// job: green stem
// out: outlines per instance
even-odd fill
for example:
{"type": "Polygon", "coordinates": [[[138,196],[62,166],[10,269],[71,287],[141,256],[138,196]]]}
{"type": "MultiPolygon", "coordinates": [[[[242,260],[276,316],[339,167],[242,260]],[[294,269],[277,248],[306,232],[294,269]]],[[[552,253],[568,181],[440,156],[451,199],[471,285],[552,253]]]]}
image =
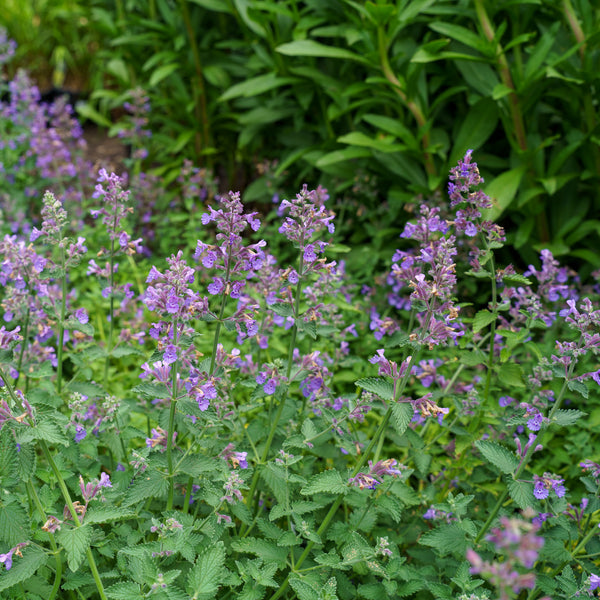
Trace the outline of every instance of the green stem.
{"type": "Polygon", "coordinates": [[[202,140],[196,136],[196,152],[199,154],[210,146],[210,126],[207,112],[206,97],[206,93],[204,83],[203,68],[196,36],[190,15],[186,0],[180,0],[180,4],[184,23],[190,42],[196,75],[197,83],[197,87],[194,87],[193,94],[196,100],[194,105],[196,116],[202,127],[202,140]]]}
{"type": "Polygon", "coordinates": [[[400,82],[396,76],[389,62],[388,51],[388,44],[383,26],[378,26],[378,48],[381,67],[385,77],[392,84],[392,88],[411,113],[419,126],[423,131],[421,139],[426,172],[430,175],[436,175],[435,165],[431,155],[428,151],[430,144],[430,137],[426,119],[420,106],[415,102],[409,99],[400,82]]]}
{"type": "MultiPolygon", "coordinates": [[[[53,533],[48,532],[49,540],[56,562],[55,581],[47,600],[54,600],[59,590],[62,577],[62,562],[59,550],[53,533]]],[[[47,516],[33,485],[29,479],[26,484],[29,495],[33,501],[44,522],[47,522],[47,516]]]]}
{"type": "Polygon", "coordinates": [[[183,514],[187,514],[189,510],[189,507],[192,489],[193,481],[193,477],[190,476],[187,483],[183,506],[183,511],[182,509],[183,514]]]}
{"type": "MultiPolygon", "coordinates": [[[[496,318],[490,323],[490,340],[486,379],[484,397],[484,401],[487,406],[491,382],[493,365],[494,361],[495,343],[496,318]]],[[[493,311],[497,311],[497,289],[495,263],[493,254],[492,252],[490,260],[490,267],[492,286],[492,298],[491,307],[493,311]]]]}
{"type": "MultiPolygon", "coordinates": [[[[351,474],[350,479],[356,477],[366,463],[371,453],[383,435],[388,425],[392,415],[392,407],[403,392],[411,375],[411,369],[409,365],[399,384],[395,387],[395,391],[393,399],[375,433],[369,444],[359,460],[351,474]]],[[[345,494],[341,493],[334,502],[321,524],[316,533],[318,537],[321,537],[328,527],[339,507],[343,501],[345,494]]],[[[310,553],[315,543],[312,539],[307,544],[306,548],[298,559],[295,566],[295,570],[299,569],[310,553]]],[[[275,600],[281,596],[289,586],[289,573],[280,587],[269,600],[275,600]]],[[[411,362],[415,362],[418,358],[418,353],[413,358],[411,362]]]]}
{"type": "Polygon", "coordinates": [[[66,311],[66,306],[67,286],[66,282],[65,253],[64,248],[61,247],[60,251],[61,255],[61,266],[62,270],[61,285],[61,291],[62,295],[60,309],[59,328],[57,348],[57,393],[60,394],[62,387],[63,359],[64,333],[64,322],[66,311]]]}
{"type": "MultiPolygon", "coordinates": [[[[174,481],[175,475],[173,467],[172,446],[173,446],[174,428],[175,418],[177,403],[177,374],[179,361],[177,359],[172,366],[172,395],[171,399],[169,417],[167,435],[167,465],[169,477],[169,482],[167,503],[166,510],[172,510],[173,506],[174,490],[174,481]]],[[[173,345],[177,347],[177,319],[173,319],[173,345]]]]}
{"type": "MultiPolygon", "coordinates": [[[[113,349],[114,321],[114,274],[115,240],[111,239],[110,259],[109,289],[110,291],[109,319],[109,329],[107,343],[103,382],[105,390],[107,386],[110,359],[110,355],[113,349]]],[[[115,216],[113,222],[113,231],[116,231],[117,222],[116,207],[114,209],[115,216]]]]}
{"type": "MultiPolygon", "coordinates": [[[[57,480],[63,496],[74,522],[76,527],[81,527],[82,525],[69,493],[67,486],[50,452],[45,440],[40,440],[40,445],[45,456],[57,480]]],[[[102,600],[108,600],[90,547],[88,547],[86,551],[87,560],[99,593],[102,600]]]]}
{"type": "MultiPolygon", "coordinates": [[[[474,545],[478,544],[491,525],[508,495],[508,488],[505,488],[503,492],[498,499],[491,513],[474,541],[474,545]]],[[[576,362],[573,360],[569,368],[559,395],[554,404],[548,416],[550,424],[553,417],[562,404],[569,380],[573,372],[576,362]]],[[[540,444],[542,436],[546,433],[545,429],[538,437],[535,444],[532,443],[522,460],[517,470],[513,476],[513,480],[518,480],[528,464],[530,459],[534,452],[536,445],[540,444]]]]}
{"type": "MultiPolygon", "coordinates": [[[[514,130],[514,134],[519,148],[522,152],[527,150],[527,143],[523,117],[520,106],[519,99],[517,95],[506,56],[502,47],[499,42],[496,45],[496,51],[497,61],[500,76],[504,85],[512,91],[508,94],[509,108],[514,130]]],[[[475,0],[475,6],[479,21],[485,36],[489,42],[493,42],[495,38],[495,31],[483,4],[483,0],[475,0]]]]}

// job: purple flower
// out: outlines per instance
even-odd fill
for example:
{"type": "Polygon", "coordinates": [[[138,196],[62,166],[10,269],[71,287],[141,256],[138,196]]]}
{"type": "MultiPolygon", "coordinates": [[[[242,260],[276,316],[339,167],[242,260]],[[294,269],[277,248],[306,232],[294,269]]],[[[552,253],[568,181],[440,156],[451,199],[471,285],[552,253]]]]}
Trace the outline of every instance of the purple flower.
{"type": "Polygon", "coordinates": [[[78,321],[82,324],[88,323],[89,319],[87,312],[84,308],[80,308],[75,311],[75,316],[78,321]]]}
{"type": "Polygon", "coordinates": [[[80,442],[87,436],[87,432],[85,428],[80,424],[75,425],[75,429],[76,427],[75,442],[79,443],[80,442]]]}
{"type": "Polygon", "coordinates": [[[499,403],[500,407],[506,407],[513,403],[515,399],[509,396],[504,396],[499,398],[499,403]]]}
{"type": "Polygon", "coordinates": [[[12,548],[9,552],[4,554],[0,554],[0,563],[4,564],[7,571],[12,567],[12,559],[14,551],[12,548]]]}
{"type": "Polygon", "coordinates": [[[589,591],[593,591],[600,588],[600,576],[594,574],[590,574],[589,583],[590,584],[588,589],[589,591]]]}

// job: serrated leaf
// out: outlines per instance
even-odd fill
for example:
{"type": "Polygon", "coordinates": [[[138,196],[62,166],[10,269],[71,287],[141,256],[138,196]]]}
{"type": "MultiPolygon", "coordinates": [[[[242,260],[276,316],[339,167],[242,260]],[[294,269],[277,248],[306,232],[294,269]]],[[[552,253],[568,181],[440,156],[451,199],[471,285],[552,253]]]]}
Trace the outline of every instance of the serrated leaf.
{"type": "Polygon", "coordinates": [[[268,306],[276,314],[283,317],[289,317],[293,315],[293,308],[291,304],[278,302],[268,306]]]}
{"type": "Polygon", "coordinates": [[[108,598],[112,600],[141,600],[145,597],[141,592],[140,586],[138,583],[130,582],[124,582],[120,583],[117,583],[105,589],[105,592],[108,598]]]}
{"type": "Polygon", "coordinates": [[[498,468],[502,473],[512,474],[518,468],[518,460],[514,453],[500,444],[485,440],[481,440],[474,443],[487,461],[498,468]]]}
{"type": "Polygon", "coordinates": [[[141,348],[129,345],[119,345],[112,349],[110,355],[116,358],[119,358],[124,356],[135,355],[145,355],[141,348]]]}
{"type": "Polygon", "coordinates": [[[142,383],[131,389],[132,393],[137,394],[153,399],[168,399],[172,396],[166,385],[161,383],[157,384],[151,383],[142,383]]]}
{"type": "Polygon", "coordinates": [[[80,527],[73,527],[69,529],[61,529],[57,534],[57,538],[59,542],[66,550],[68,563],[70,570],[74,572],[78,570],[82,563],[86,555],[86,551],[90,547],[93,531],[90,525],[85,524],[80,527]]]}
{"type": "Polygon", "coordinates": [[[189,573],[187,583],[189,593],[197,600],[210,600],[214,598],[219,588],[220,579],[225,560],[225,551],[223,543],[219,543],[205,550],[198,558],[194,566],[189,573]]]}
{"type": "Polygon", "coordinates": [[[147,471],[138,477],[127,491],[125,498],[123,502],[123,506],[130,506],[137,503],[142,503],[153,497],[165,497],[168,489],[168,482],[161,474],[155,471],[147,471]]]}
{"type": "Polygon", "coordinates": [[[333,468],[313,476],[305,486],[300,491],[301,494],[306,495],[311,495],[320,493],[341,494],[347,493],[348,489],[347,482],[343,480],[339,472],[333,468]]]}
{"type": "Polygon", "coordinates": [[[22,550],[23,557],[14,557],[12,566],[10,570],[2,572],[0,576],[0,591],[7,589],[19,583],[27,580],[42,566],[46,563],[48,556],[42,549],[37,546],[29,545],[22,550]]]}
{"type": "Polygon", "coordinates": [[[553,418],[554,422],[561,426],[567,426],[576,423],[579,419],[587,414],[581,411],[573,409],[558,409],[553,418]]]}
{"type": "Polygon", "coordinates": [[[60,426],[52,418],[47,417],[43,418],[38,418],[36,425],[29,427],[20,431],[18,435],[18,439],[19,443],[25,443],[34,440],[43,440],[53,445],[57,444],[61,444],[65,446],[69,446],[69,439],[65,434],[60,426]]]}
{"type": "Polygon", "coordinates": [[[405,432],[414,415],[414,410],[412,404],[409,402],[397,402],[392,405],[392,423],[397,433],[401,436],[405,432]]]}
{"type": "Polygon", "coordinates": [[[288,551],[283,547],[279,547],[274,543],[269,542],[265,540],[251,537],[245,537],[231,543],[231,548],[239,552],[243,552],[255,555],[262,559],[265,563],[274,562],[283,567],[286,563],[288,551]]]}
{"type": "Polygon", "coordinates": [[[529,482],[510,480],[508,483],[508,490],[510,496],[520,509],[524,509],[533,506],[534,501],[533,488],[533,484],[529,482]]]}
{"type": "Polygon", "coordinates": [[[419,541],[423,545],[431,547],[438,551],[443,556],[452,553],[463,556],[466,550],[466,535],[464,530],[456,524],[448,524],[442,525],[435,529],[422,535],[419,541]]]}
{"type": "Polygon", "coordinates": [[[356,385],[367,391],[375,394],[381,398],[389,402],[393,401],[393,387],[392,382],[386,379],[369,377],[367,378],[362,378],[355,382],[356,385]]]}
{"type": "Polygon", "coordinates": [[[531,285],[533,282],[526,277],[522,275],[514,273],[509,275],[502,275],[502,279],[505,284],[516,285],[531,285]]]}
{"type": "Polygon", "coordinates": [[[500,365],[498,372],[499,381],[506,387],[510,388],[513,387],[524,388],[525,384],[523,378],[523,370],[521,366],[517,364],[509,362],[507,362],[500,365]]]}
{"type": "Polygon", "coordinates": [[[26,511],[16,502],[12,502],[0,505],[0,540],[4,541],[12,546],[25,541],[29,536],[28,520],[26,511]]]}
{"type": "Polygon", "coordinates": [[[133,511],[118,507],[109,505],[105,506],[94,506],[87,511],[85,517],[85,524],[99,523],[103,523],[111,521],[127,519],[136,515],[133,511]]]}
{"type": "Polygon", "coordinates": [[[567,385],[570,390],[578,393],[585,398],[589,398],[589,391],[587,385],[583,381],[569,380],[567,385]]]}
{"type": "Polygon", "coordinates": [[[496,320],[497,314],[484,309],[478,312],[475,316],[473,320],[472,328],[474,333],[476,333],[496,320]]]}
{"type": "Polygon", "coordinates": [[[297,596],[299,600],[319,600],[319,593],[316,588],[312,586],[309,582],[301,579],[297,576],[292,576],[289,580],[290,584],[297,596]]]}

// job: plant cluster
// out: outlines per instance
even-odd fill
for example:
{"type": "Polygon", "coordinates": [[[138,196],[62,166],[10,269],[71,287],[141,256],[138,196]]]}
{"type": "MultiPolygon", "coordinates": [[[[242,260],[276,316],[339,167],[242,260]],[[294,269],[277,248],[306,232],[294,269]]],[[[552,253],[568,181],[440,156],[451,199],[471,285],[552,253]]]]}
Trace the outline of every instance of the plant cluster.
{"type": "MultiPolygon", "coordinates": [[[[50,188],[42,195],[39,214],[5,211],[0,248],[1,307],[4,324],[0,329],[0,592],[6,598],[73,598],[182,600],[211,598],[333,600],[409,597],[418,600],[491,599],[552,600],[596,596],[600,587],[600,458],[598,454],[600,314],[600,272],[587,283],[545,249],[523,274],[498,258],[508,235],[488,214],[492,199],[482,191],[480,172],[470,149],[450,171],[447,199],[418,200],[386,272],[373,274],[365,286],[354,282],[339,254],[337,220],[326,188],[303,186],[296,196],[280,200],[266,218],[246,206],[237,192],[211,197],[201,171],[187,163],[181,173],[184,198],[206,196],[188,230],[196,242],[178,241],[169,257],[149,253],[147,219],[161,184],[132,169],[131,180],[103,170],[74,197],[65,181],[79,181],[81,164],[65,153],[53,153],[52,172],[39,171],[50,188]]],[[[0,122],[19,124],[37,102],[10,103],[0,104],[0,122]]],[[[19,175],[35,180],[27,160],[36,160],[41,151],[9,164],[16,190],[19,175]]],[[[147,125],[136,117],[128,132],[141,141],[147,125]]],[[[22,142],[39,131],[17,129],[22,142]]],[[[38,130],[70,137],[45,123],[38,130]]],[[[132,114],[145,103],[141,95],[131,104],[132,114]]],[[[42,109],[62,116],[56,105],[42,109]]]]}

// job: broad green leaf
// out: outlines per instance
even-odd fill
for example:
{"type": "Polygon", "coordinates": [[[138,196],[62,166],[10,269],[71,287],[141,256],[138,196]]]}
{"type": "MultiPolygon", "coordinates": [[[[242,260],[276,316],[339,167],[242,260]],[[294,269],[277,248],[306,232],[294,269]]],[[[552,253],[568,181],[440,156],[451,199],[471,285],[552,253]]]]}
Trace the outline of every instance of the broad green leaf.
{"type": "Polygon", "coordinates": [[[485,309],[480,311],[476,314],[474,318],[472,327],[474,333],[476,333],[496,320],[498,314],[494,313],[491,313],[485,309]]]}
{"type": "Polygon", "coordinates": [[[570,390],[578,393],[582,396],[587,399],[589,396],[589,390],[586,384],[582,381],[570,380],[567,385],[570,390]]]}
{"type": "Polygon", "coordinates": [[[522,286],[527,285],[531,285],[532,281],[526,277],[520,274],[514,273],[515,274],[503,275],[502,280],[505,284],[522,286]]]}
{"type": "Polygon", "coordinates": [[[281,77],[274,73],[254,77],[232,86],[220,96],[219,101],[225,101],[240,97],[252,97],[282,86],[299,82],[301,79],[294,77],[281,77]]]}
{"type": "Polygon", "coordinates": [[[508,487],[509,495],[519,508],[524,509],[533,506],[534,502],[533,488],[533,484],[530,482],[511,480],[508,483],[508,487]]]}
{"type": "Polygon", "coordinates": [[[226,555],[223,543],[220,542],[203,551],[198,558],[194,566],[190,571],[188,576],[187,585],[188,592],[197,600],[210,600],[216,596],[221,578],[221,573],[223,569],[226,555]]]}
{"type": "Polygon", "coordinates": [[[502,385],[506,387],[513,387],[524,388],[525,384],[523,378],[523,370],[521,366],[515,363],[507,362],[502,364],[501,364],[497,371],[499,380],[502,385]]]}
{"type": "Polygon", "coordinates": [[[339,472],[333,468],[313,476],[305,486],[300,491],[301,494],[306,495],[311,495],[320,493],[341,494],[347,493],[348,489],[347,481],[343,480],[339,472]]]}
{"type": "Polygon", "coordinates": [[[167,399],[171,397],[171,394],[165,384],[159,383],[160,384],[148,383],[141,383],[136,386],[132,389],[132,393],[141,395],[152,399],[156,398],[163,399],[167,399]]]}
{"type": "Polygon", "coordinates": [[[316,587],[307,581],[306,581],[295,575],[289,578],[289,582],[291,586],[296,594],[299,600],[319,600],[319,593],[316,587]]]}
{"type": "Polygon", "coordinates": [[[398,152],[406,151],[406,146],[394,143],[394,138],[388,136],[384,138],[372,137],[358,131],[354,131],[339,137],[336,141],[354,146],[371,148],[385,153],[398,152]]]}
{"type": "Polygon", "coordinates": [[[469,110],[468,114],[458,131],[450,158],[450,164],[454,165],[464,156],[467,150],[480,148],[487,140],[495,130],[499,119],[499,110],[496,102],[488,98],[483,98],[473,106],[469,110]]]}
{"type": "Polygon", "coordinates": [[[358,147],[350,147],[344,149],[332,151],[320,157],[315,164],[318,168],[324,168],[339,163],[358,158],[372,157],[372,153],[369,149],[358,147]]]}
{"type": "Polygon", "coordinates": [[[168,482],[159,472],[148,470],[136,479],[127,491],[125,498],[123,502],[123,506],[129,506],[147,501],[149,498],[156,497],[160,498],[165,497],[168,489],[168,482]]]}
{"type": "Polygon", "coordinates": [[[130,518],[136,516],[133,511],[115,506],[105,505],[98,506],[92,506],[86,513],[84,520],[86,524],[97,523],[102,523],[130,518]]]}
{"type": "MultiPolygon", "coordinates": [[[[48,556],[40,547],[34,545],[30,545],[22,549],[23,557],[13,557],[13,562],[11,570],[0,573],[0,592],[22,582],[27,580],[42,566],[47,562],[48,556]]],[[[3,598],[19,598],[21,595],[19,591],[16,595],[6,596],[2,595],[3,598]]]]}
{"type": "Polygon", "coordinates": [[[120,582],[122,583],[117,583],[105,589],[107,597],[112,600],[141,600],[145,597],[141,592],[140,584],[133,582],[120,582]]]}
{"type": "Polygon", "coordinates": [[[63,528],[57,533],[57,538],[59,542],[66,550],[68,563],[70,570],[74,572],[78,570],[84,560],[87,550],[90,546],[93,533],[93,528],[89,525],[85,524],[79,527],[63,528]]]}
{"type": "Polygon", "coordinates": [[[492,208],[482,210],[483,218],[487,220],[496,221],[500,216],[511,204],[515,198],[521,181],[526,170],[526,166],[523,165],[505,172],[498,176],[494,177],[490,183],[484,186],[484,191],[490,198],[493,204],[492,208]]]}
{"type": "Polygon", "coordinates": [[[469,29],[464,27],[447,22],[440,22],[434,22],[429,24],[430,28],[440,34],[451,38],[476,50],[482,54],[494,54],[494,47],[487,39],[478,35],[469,29]]]}
{"type": "Polygon", "coordinates": [[[416,142],[415,137],[411,131],[398,119],[395,119],[381,115],[373,114],[367,114],[362,116],[363,120],[385,132],[395,136],[411,147],[416,147],[416,142]]]}
{"type": "Polygon", "coordinates": [[[276,51],[289,56],[307,56],[327,58],[336,58],[354,61],[369,64],[368,60],[362,56],[354,53],[346,49],[325,45],[313,40],[304,39],[306,40],[297,40],[287,43],[279,45],[276,49],[276,51]]]}
{"type": "Polygon", "coordinates": [[[16,502],[4,503],[0,504],[0,539],[12,546],[25,541],[29,538],[29,522],[26,511],[16,502]]]}
{"type": "Polygon", "coordinates": [[[412,404],[409,402],[397,402],[392,405],[392,422],[397,433],[401,435],[405,432],[414,415],[414,410],[412,404]]]}
{"type": "Polygon", "coordinates": [[[281,567],[285,566],[288,554],[287,548],[283,547],[279,547],[275,544],[262,539],[250,537],[241,538],[232,542],[231,547],[234,551],[255,555],[262,559],[265,563],[278,563],[281,567]]]}
{"type": "Polygon", "coordinates": [[[556,411],[553,417],[554,422],[561,426],[568,426],[573,424],[577,422],[581,417],[586,416],[586,413],[578,410],[572,409],[560,409],[556,411]]]}
{"type": "Polygon", "coordinates": [[[179,63],[171,63],[158,67],[152,74],[149,80],[148,85],[150,87],[154,87],[170,75],[182,67],[179,63]]]}
{"type": "Polygon", "coordinates": [[[465,531],[457,524],[453,523],[451,524],[442,525],[435,529],[422,535],[419,541],[423,545],[431,547],[437,550],[442,556],[453,553],[463,557],[466,549],[466,536],[465,531]]]}
{"type": "Polygon", "coordinates": [[[485,440],[481,440],[474,443],[488,462],[497,467],[502,473],[512,474],[518,466],[518,460],[515,454],[503,446],[494,442],[485,440]]]}
{"type": "Polygon", "coordinates": [[[370,377],[368,378],[363,378],[355,382],[355,385],[367,391],[375,394],[381,398],[389,402],[393,401],[393,386],[390,380],[379,378],[370,377]]]}
{"type": "Polygon", "coordinates": [[[64,432],[64,429],[57,424],[53,418],[48,416],[43,418],[38,417],[38,421],[35,426],[29,427],[20,431],[18,435],[19,444],[35,440],[43,440],[51,444],[61,444],[65,446],[69,446],[69,439],[64,432]]]}

